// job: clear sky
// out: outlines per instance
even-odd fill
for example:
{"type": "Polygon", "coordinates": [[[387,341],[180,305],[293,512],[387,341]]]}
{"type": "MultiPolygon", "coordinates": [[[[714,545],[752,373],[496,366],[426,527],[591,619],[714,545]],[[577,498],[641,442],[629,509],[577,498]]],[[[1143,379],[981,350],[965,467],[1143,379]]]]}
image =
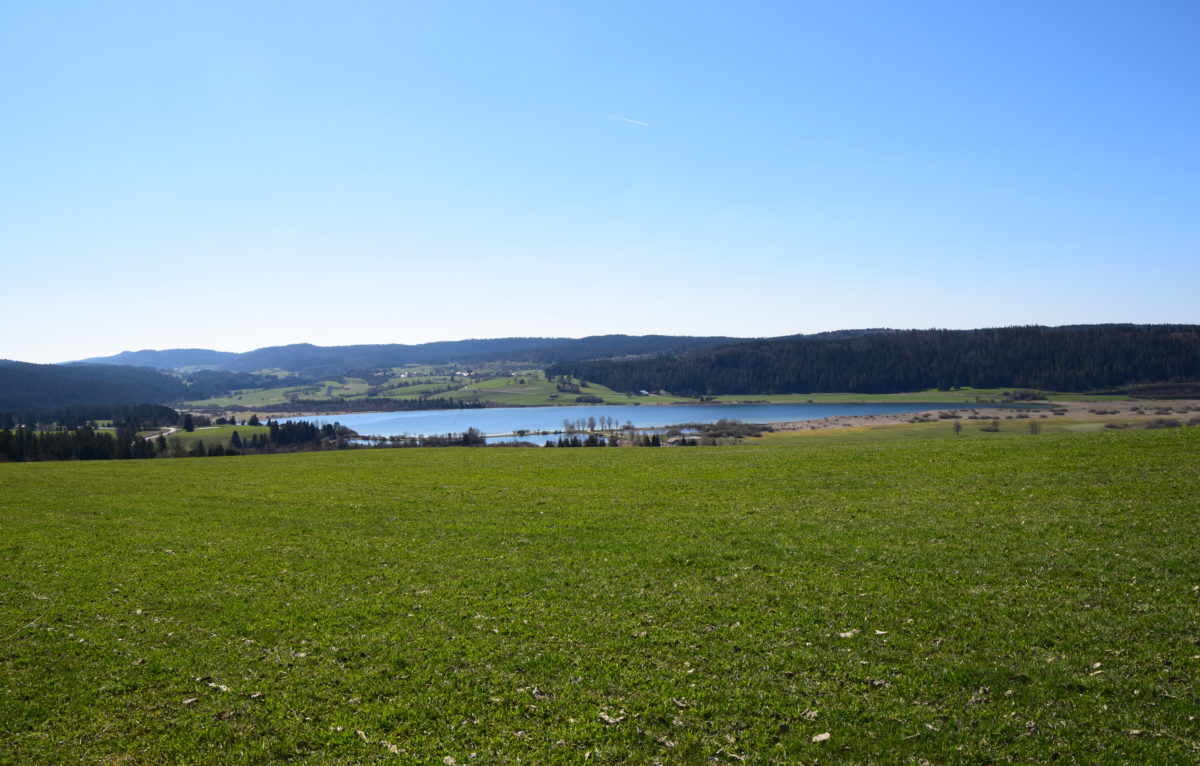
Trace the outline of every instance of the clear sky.
{"type": "Polygon", "coordinates": [[[286,343],[350,344],[529,335],[579,336],[614,332],[767,336],[855,327],[958,328],[1020,324],[1200,321],[1200,7],[1196,0],[708,2],[504,2],[88,1],[0,2],[0,276],[8,320],[0,337],[0,358],[50,362],[145,348],[204,347],[235,351],[286,343]]]}

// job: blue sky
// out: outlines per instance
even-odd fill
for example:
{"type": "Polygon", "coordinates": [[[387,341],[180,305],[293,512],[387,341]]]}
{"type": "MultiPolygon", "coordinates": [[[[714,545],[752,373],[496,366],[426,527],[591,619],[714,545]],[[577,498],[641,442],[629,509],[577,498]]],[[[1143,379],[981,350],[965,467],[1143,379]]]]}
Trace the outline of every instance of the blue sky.
{"type": "Polygon", "coordinates": [[[206,347],[237,351],[283,343],[417,342],[468,337],[660,333],[765,336],[855,327],[971,327],[1039,323],[1200,322],[1200,4],[1193,2],[437,2],[54,2],[0,4],[0,264],[11,323],[0,339],[0,358],[50,362],[141,348],[206,347]]]}

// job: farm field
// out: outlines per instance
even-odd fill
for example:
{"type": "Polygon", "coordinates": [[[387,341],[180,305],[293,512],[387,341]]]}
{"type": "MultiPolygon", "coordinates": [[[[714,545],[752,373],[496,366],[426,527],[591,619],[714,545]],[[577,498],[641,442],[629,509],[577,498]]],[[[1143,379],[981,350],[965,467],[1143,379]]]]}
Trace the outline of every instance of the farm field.
{"type": "Polygon", "coordinates": [[[0,762],[247,763],[697,762],[762,763],[1195,762],[1200,755],[1200,505],[1200,427],[1095,433],[1002,433],[971,437],[857,442],[808,434],[733,447],[681,449],[411,449],[119,462],[0,464],[0,762]]]}
{"type": "MultiPolygon", "coordinates": [[[[657,395],[635,396],[618,392],[601,385],[592,383],[580,388],[579,393],[557,391],[556,381],[547,381],[540,371],[534,371],[518,377],[507,377],[495,378],[471,384],[459,390],[440,395],[441,398],[452,397],[458,399],[469,398],[504,406],[534,406],[575,405],[577,396],[584,395],[600,398],[603,403],[622,404],[658,404],[696,401],[688,398],[657,395]]],[[[579,379],[572,379],[572,383],[578,385],[579,379]]]]}
{"type": "Polygon", "coordinates": [[[286,403],[295,398],[307,399],[342,398],[364,397],[369,385],[359,378],[348,378],[341,380],[328,380],[316,384],[284,386],[264,389],[251,389],[236,391],[227,396],[192,401],[186,404],[193,407],[243,407],[248,408],[286,403]]]}

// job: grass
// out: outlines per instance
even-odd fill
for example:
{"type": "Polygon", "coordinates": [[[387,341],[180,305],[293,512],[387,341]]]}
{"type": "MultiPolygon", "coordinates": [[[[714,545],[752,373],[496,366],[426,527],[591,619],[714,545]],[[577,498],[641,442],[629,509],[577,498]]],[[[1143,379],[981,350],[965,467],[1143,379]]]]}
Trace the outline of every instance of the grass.
{"type": "Polygon", "coordinates": [[[248,389],[234,392],[228,396],[191,401],[186,404],[192,407],[227,407],[234,406],[249,407],[264,406],[287,403],[294,398],[309,399],[349,398],[364,396],[369,386],[364,380],[356,378],[348,378],[341,380],[329,380],[314,384],[299,386],[285,386],[263,389],[248,389]]]}
{"type": "Polygon", "coordinates": [[[217,444],[228,447],[231,436],[236,430],[241,440],[246,441],[254,434],[268,434],[270,429],[266,426],[250,426],[241,424],[234,426],[228,425],[205,427],[201,427],[192,432],[179,430],[167,437],[168,445],[178,442],[187,449],[192,447],[198,441],[203,441],[207,448],[217,444]]]}
{"type": "Polygon", "coordinates": [[[1039,417],[1035,415],[1029,418],[999,419],[999,432],[982,431],[982,428],[993,423],[993,419],[974,420],[958,419],[963,428],[956,434],[953,429],[954,420],[942,420],[914,423],[907,422],[807,430],[769,432],[764,434],[761,441],[757,439],[748,440],[746,444],[797,442],[840,443],[901,441],[939,439],[977,439],[994,440],[1012,436],[1034,438],[1052,434],[1075,433],[1087,433],[1103,431],[1110,420],[1087,418],[1039,417]],[[1028,431],[1030,422],[1037,423],[1042,432],[1035,436],[1028,431]]]}
{"type": "Polygon", "coordinates": [[[1199,758],[1200,630],[1199,428],[1117,433],[1013,435],[884,443],[786,442],[751,448],[540,450],[426,449],[144,461],[0,465],[0,762],[25,763],[512,762],[942,763],[1041,762],[1183,763],[1199,758]]]}
{"type": "Polygon", "coordinates": [[[548,381],[538,372],[516,377],[500,377],[473,383],[460,390],[441,395],[458,399],[469,397],[496,404],[512,406],[534,406],[575,405],[577,396],[586,395],[600,398],[604,403],[623,404],[654,404],[695,401],[689,399],[653,395],[649,396],[634,396],[620,393],[599,384],[591,383],[586,387],[581,387],[579,393],[559,392],[554,381],[548,381]]]}
{"type": "MultiPolygon", "coordinates": [[[[951,390],[928,389],[924,391],[888,394],[834,393],[755,395],[725,395],[714,397],[718,401],[730,402],[751,401],[769,401],[773,403],[855,403],[878,402],[955,403],[1000,402],[1015,389],[1009,388],[982,389],[965,387],[951,390]]],[[[1129,397],[1113,395],[1096,395],[1043,391],[1046,401],[1067,401],[1098,402],[1130,399],[1129,397]]]]}

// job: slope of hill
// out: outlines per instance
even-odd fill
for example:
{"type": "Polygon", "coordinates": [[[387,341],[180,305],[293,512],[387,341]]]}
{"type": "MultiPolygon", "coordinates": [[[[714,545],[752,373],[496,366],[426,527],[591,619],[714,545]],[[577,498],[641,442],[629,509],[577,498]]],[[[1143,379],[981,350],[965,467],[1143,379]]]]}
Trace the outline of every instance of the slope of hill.
{"type": "Polygon", "coordinates": [[[848,337],[800,337],[744,342],[682,355],[623,361],[586,361],[550,365],[548,374],[582,377],[619,391],[664,390],[680,395],[806,392],[887,393],[962,386],[1042,388],[1065,391],[1080,391],[1142,383],[1200,381],[1200,325],[1084,325],[1058,327],[1029,326],[959,331],[941,330],[874,332],[848,337]]]}
{"type": "Polygon", "coordinates": [[[174,377],[147,368],[116,365],[48,365],[0,360],[0,412],[33,412],[85,405],[123,405],[143,403],[163,403],[185,398],[188,388],[174,377]]]}

